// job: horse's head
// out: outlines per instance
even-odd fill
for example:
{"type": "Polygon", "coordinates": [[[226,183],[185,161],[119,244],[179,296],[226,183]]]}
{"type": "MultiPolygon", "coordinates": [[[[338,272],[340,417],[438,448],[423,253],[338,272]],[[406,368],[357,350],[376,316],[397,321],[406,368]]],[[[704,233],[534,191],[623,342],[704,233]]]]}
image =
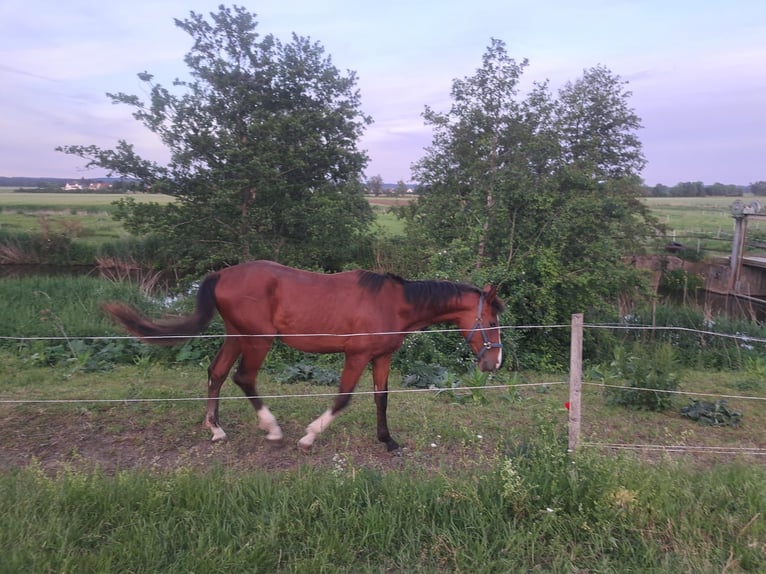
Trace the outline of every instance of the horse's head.
{"type": "Polygon", "coordinates": [[[493,371],[499,368],[502,362],[502,347],[500,337],[499,320],[498,316],[503,310],[505,304],[497,297],[496,288],[488,285],[476,296],[476,306],[464,314],[459,323],[459,327],[464,334],[467,342],[477,356],[478,366],[481,371],[493,371]]]}

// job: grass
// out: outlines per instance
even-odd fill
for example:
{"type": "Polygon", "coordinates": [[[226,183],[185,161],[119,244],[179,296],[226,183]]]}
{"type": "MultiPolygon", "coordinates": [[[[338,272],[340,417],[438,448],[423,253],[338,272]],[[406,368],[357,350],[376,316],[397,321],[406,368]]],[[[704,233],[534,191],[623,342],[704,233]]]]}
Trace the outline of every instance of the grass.
{"type": "MultiPolygon", "coordinates": [[[[0,474],[0,544],[4,548],[3,571],[10,572],[445,572],[569,572],[573,571],[644,572],[761,572],[766,568],[766,467],[731,458],[712,463],[700,459],[640,458],[584,449],[572,457],[565,454],[565,386],[487,392],[488,401],[459,404],[446,395],[423,393],[391,396],[391,428],[406,446],[403,458],[391,457],[374,438],[374,408],[370,397],[357,397],[347,412],[323,434],[309,457],[290,445],[278,451],[267,449],[247,401],[223,402],[222,421],[231,436],[228,443],[212,445],[198,428],[203,406],[197,402],[133,404],[2,405],[3,457],[26,456],[26,464],[5,465],[0,474]],[[112,465],[93,444],[110,444],[112,465]]],[[[2,396],[113,397],[198,396],[204,384],[203,368],[136,365],[105,374],[83,373],[71,368],[39,369],[26,366],[13,356],[3,356],[2,396]]],[[[653,439],[647,433],[677,434],[695,426],[669,414],[626,413],[605,405],[597,388],[586,387],[583,413],[590,429],[624,438],[653,439]]],[[[292,443],[306,425],[330,400],[297,396],[317,387],[278,384],[265,375],[261,392],[288,396],[268,401],[292,443]]],[[[747,408],[747,436],[760,441],[766,425],[747,408]]],[[[706,387],[721,384],[707,374],[706,387]]],[[[690,373],[687,381],[696,381],[704,374],[690,373]]],[[[239,394],[229,383],[226,393],[239,394]]],[[[360,387],[370,389],[369,376],[360,387]]]]}
{"type": "Polygon", "coordinates": [[[165,204],[173,201],[172,197],[160,194],[133,193],[129,194],[103,193],[63,193],[11,192],[7,189],[0,188],[0,207],[3,211],[8,210],[32,210],[92,211],[96,209],[110,210],[112,203],[124,197],[129,197],[138,202],[154,202],[165,204]]]}
{"type": "MultiPolygon", "coordinates": [[[[501,373],[491,382],[510,385],[498,390],[473,390],[467,402],[449,393],[391,394],[388,425],[405,448],[403,457],[391,457],[374,437],[375,406],[370,396],[356,396],[348,409],[318,440],[311,455],[305,456],[294,446],[307,424],[329,406],[331,398],[300,396],[332,391],[306,383],[282,384],[265,371],[258,386],[285,431],[287,446],[277,451],[266,445],[252,409],[230,381],[224,387],[221,417],[230,441],[213,445],[201,424],[208,348],[201,348],[182,362],[156,362],[151,355],[133,354],[133,364],[92,364],[93,350],[77,347],[76,336],[110,332],[95,305],[105,298],[129,299],[129,290],[119,293],[92,278],[79,284],[27,283],[3,290],[2,326],[12,334],[67,334],[53,361],[28,344],[6,343],[0,354],[0,399],[64,399],[72,403],[0,403],[0,429],[4,442],[0,455],[0,572],[474,572],[766,572],[766,469],[760,456],[710,454],[672,455],[646,449],[627,453],[588,445],[571,457],[566,455],[567,387],[555,383],[567,377],[501,373]],[[174,401],[137,402],[133,399],[183,399],[174,401]],[[65,309],[51,302],[72,299],[65,309]],[[519,380],[536,386],[509,386],[519,380]]],[[[607,403],[600,387],[587,381],[583,391],[582,442],[599,445],[617,443],[766,449],[766,366],[754,359],[741,371],[683,370],[679,387],[686,392],[730,395],[729,405],[745,413],[741,427],[707,427],[683,418],[678,411],[689,398],[679,394],[672,409],[662,413],[629,410],[607,403]]],[[[710,225],[707,218],[666,204],[655,205],[680,225],[710,225]]],[[[373,384],[366,373],[358,390],[369,391],[373,384]]],[[[391,388],[400,391],[399,374],[391,375],[391,388]]],[[[726,220],[727,199],[716,208],[726,220]]]]}
{"type": "Polygon", "coordinates": [[[5,237],[24,236],[35,234],[64,236],[76,243],[93,248],[127,239],[129,235],[125,230],[121,223],[114,221],[110,215],[114,209],[112,203],[123,197],[130,197],[139,202],[156,202],[163,204],[172,201],[172,197],[155,194],[132,194],[128,195],[87,193],[83,194],[69,193],[30,193],[18,192],[12,193],[0,191],[0,231],[5,237]]]}
{"type": "MultiPolygon", "coordinates": [[[[709,254],[729,255],[731,251],[731,242],[734,226],[734,221],[731,215],[731,205],[738,199],[748,203],[756,198],[712,197],[670,197],[668,198],[645,198],[644,200],[661,224],[666,226],[668,238],[684,244],[690,249],[703,251],[709,254]]],[[[766,222],[754,220],[748,223],[748,239],[766,240],[766,222]]]]}
{"type": "MultiPolygon", "coordinates": [[[[112,203],[123,196],[118,194],[79,193],[42,193],[18,192],[0,188],[0,229],[8,233],[40,233],[42,224],[90,245],[97,246],[103,243],[125,238],[127,234],[120,224],[111,220],[112,203]]],[[[646,202],[658,218],[668,229],[668,236],[686,244],[691,248],[724,253],[729,253],[733,222],[730,212],[730,207],[735,198],[723,197],[705,197],[701,198],[644,198],[646,202]]],[[[404,229],[403,222],[389,212],[389,208],[412,200],[408,198],[370,197],[369,200],[376,214],[376,219],[383,234],[391,236],[403,235],[404,229]]],[[[152,194],[131,194],[128,196],[140,202],[158,202],[163,204],[173,200],[170,196],[152,194]]],[[[763,223],[755,221],[749,227],[750,233],[757,235],[763,223]]]]}
{"type": "Polygon", "coordinates": [[[540,452],[529,466],[554,467],[559,482],[541,490],[525,483],[536,474],[520,463],[517,474],[503,473],[504,465],[484,476],[421,475],[417,471],[381,474],[347,466],[333,474],[308,468],[277,476],[261,472],[239,474],[220,469],[202,475],[183,469],[162,476],[149,473],[113,476],[67,471],[52,479],[33,468],[0,478],[4,567],[7,572],[356,572],[570,572],[574,571],[647,572],[758,572],[763,566],[763,470],[740,466],[697,473],[673,466],[648,467],[620,459],[607,465],[588,457],[553,462],[540,452]],[[541,498],[524,510],[518,507],[517,497],[537,490],[541,498]],[[606,466],[620,472],[619,482],[612,479],[606,466]],[[738,487],[734,501],[730,487],[738,487]]]}
{"type": "Polygon", "coordinates": [[[382,234],[389,237],[405,235],[405,226],[403,221],[398,218],[386,208],[374,205],[373,210],[375,214],[375,222],[379,227],[382,234]]]}

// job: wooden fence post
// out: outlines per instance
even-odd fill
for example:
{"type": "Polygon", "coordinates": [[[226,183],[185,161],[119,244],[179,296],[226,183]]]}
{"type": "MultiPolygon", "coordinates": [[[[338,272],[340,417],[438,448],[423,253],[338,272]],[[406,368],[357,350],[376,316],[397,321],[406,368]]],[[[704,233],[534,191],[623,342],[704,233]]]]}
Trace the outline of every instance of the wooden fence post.
{"type": "Polygon", "coordinates": [[[569,394],[568,411],[569,415],[568,434],[568,451],[573,453],[576,448],[579,440],[581,413],[582,369],[582,359],[583,313],[572,314],[571,321],[570,373],[569,384],[569,394]]]}

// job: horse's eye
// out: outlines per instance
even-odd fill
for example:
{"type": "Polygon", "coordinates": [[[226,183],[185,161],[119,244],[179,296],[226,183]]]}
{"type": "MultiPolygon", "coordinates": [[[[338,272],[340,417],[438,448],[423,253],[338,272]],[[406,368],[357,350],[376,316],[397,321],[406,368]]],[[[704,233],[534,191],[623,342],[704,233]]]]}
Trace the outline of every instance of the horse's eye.
{"type": "Polygon", "coordinates": [[[490,327],[494,328],[498,326],[498,323],[494,321],[489,323],[490,327]]]}

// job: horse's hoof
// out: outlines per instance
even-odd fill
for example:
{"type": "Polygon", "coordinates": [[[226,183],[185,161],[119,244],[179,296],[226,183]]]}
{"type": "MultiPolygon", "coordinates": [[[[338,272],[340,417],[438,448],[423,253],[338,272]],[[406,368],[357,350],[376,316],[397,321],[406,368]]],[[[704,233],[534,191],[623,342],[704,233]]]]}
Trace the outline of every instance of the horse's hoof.
{"type": "Polygon", "coordinates": [[[298,445],[298,446],[300,450],[303,454],[310,454],[312,450],[312,444],[307,444],[300,441],[299,440],[298,445]]]}
{"type": "Polygon", "coordinates": [[[223,442],[227,440],[227,436],[225,432],[220,429],[218,429],[213,431],[213,435],[211,439],[211,441],[215,443],[219,442],[223,442]]]}
{"type": "Polygon", "coordinates": [[[387,451],[398,455],[396,456],[401,456],[401,448],[397,442],[392,439],[386,442],[387,451]]]}

